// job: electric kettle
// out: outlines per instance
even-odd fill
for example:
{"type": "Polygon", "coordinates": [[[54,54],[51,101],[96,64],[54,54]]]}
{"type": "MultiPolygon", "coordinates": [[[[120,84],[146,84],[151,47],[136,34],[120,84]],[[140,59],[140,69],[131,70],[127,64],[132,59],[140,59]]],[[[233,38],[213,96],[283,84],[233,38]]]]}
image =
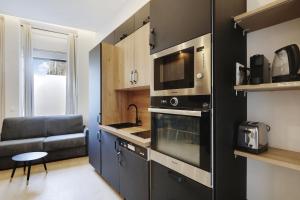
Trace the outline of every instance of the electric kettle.
{"type": "Polygon", "coordinates": [[[272,82],[283,82],[296,81],[300,81],[300,53],[298,45],[294,44],[287,46],[280,49],[275,52],[275,55],[272,66],[272,82]]]}

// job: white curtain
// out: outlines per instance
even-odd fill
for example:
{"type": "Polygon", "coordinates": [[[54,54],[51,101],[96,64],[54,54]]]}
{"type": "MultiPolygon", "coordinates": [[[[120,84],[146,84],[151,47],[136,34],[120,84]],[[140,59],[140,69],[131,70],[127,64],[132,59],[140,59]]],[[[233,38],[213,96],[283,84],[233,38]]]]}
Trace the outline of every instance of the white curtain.
{"type": "MultiPolygon", "coordinates": [[[[4,98],[5,86],[4,82],[5,78],[4,73],[4,19],[0,17],[0,130],[2,126],[2,122],[4,118],[5,114],[5,100],[4,98]]],[[[1,134],[1,130],[0,132],[1,134]]]]}
{"type": "Polygon", "coordinates": [[[76,63],[76,54],[75,50],[76,46],[76,38],[74,34],[69,34],[68,37],[68,56],[67,75],[66,94],[66,114],[76,114],[77,112],[77,82],[76,63]]]}
{"type": "Polygon", "coordinates": [[[31,25],[27,24],[23,24],[22,27],[22,36],[21,40],[22,46],[22,53],[24,72],[24,115],[27,116],[33,116],[34,112],[34,107],[33,103],[34,97],[33,78],[32,57],[32,30],[31,25]]]}

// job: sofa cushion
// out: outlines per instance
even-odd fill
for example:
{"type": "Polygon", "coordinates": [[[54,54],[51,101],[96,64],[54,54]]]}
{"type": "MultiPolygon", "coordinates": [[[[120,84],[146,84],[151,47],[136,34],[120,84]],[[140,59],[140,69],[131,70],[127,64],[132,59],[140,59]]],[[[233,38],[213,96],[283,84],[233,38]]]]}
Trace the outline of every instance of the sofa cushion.
{"type": "Polygon", "coordinates": [[[53,136],[67,134],[78,133],[82,133],[84,128],[83,124],[83,120],[81,115],[66,115],[62,116],[54,116],[47,118],[46,125],[47,123],[47,136],[53,136]]]}
{"type": "Polygon", "coordinates": [[[41,137],[45,137],[46,135],[46,124],[45,117],[19,117],[15,118],[8,118],[4,119],[2,128],[1,141],[11,140],[24,139],[41,137]]]}
{"type": "Polygon", "coordinates": [[[44,142],[44,150],[47,151],[55,151],[55,150],[71,148],[85,146],[86,144],[86,138],[84,133],[77,133],[73,134],[70,134],[54,136],[47,137],[44,142]]]}
{"type": "Polygon", "coordinates": [[[16,140],[4,141],[0,142],[0,157],[4,157],[11,156],[22,153],[36,151],[43,151],[43,141],[46,139],[44,138],[34,138],[30,139],[24,139],[16,140]]]}

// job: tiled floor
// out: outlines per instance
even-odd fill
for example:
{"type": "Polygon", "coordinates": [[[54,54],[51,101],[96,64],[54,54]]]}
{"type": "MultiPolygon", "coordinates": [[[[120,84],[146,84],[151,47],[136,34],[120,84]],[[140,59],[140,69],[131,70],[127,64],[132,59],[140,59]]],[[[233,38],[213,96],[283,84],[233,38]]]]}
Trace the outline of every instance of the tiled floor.
{"type": "Polygon", "coordinates": [[[12,170],[0,171],[0,200],[121,200],[117,193],[116,194],[94,170],[88,163],[88,158],[84,157],[85,158],[80,158],[50,163],[48,163],[48,174],[45,173],[42,165],[36,165],[32,167],[32,171],[29,186],[26,186],[26,176],[24,176],[22,168],[18,168],[12,182],[9,181],[11,172],[12,170]]]}

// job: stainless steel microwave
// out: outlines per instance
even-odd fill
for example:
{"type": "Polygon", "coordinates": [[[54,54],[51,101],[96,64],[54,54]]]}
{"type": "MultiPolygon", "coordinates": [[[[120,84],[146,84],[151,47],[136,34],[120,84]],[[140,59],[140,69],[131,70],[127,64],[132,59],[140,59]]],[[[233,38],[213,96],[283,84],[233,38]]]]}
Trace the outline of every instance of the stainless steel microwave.
{"type": "Polygon", "coordinates": [[[152,76],[151,81],[151,96],[164,96],[207,95],[211,95],[211,34],[208,34],[162,51],[152,55],[152,67],[151,72],[152,76]]]}

